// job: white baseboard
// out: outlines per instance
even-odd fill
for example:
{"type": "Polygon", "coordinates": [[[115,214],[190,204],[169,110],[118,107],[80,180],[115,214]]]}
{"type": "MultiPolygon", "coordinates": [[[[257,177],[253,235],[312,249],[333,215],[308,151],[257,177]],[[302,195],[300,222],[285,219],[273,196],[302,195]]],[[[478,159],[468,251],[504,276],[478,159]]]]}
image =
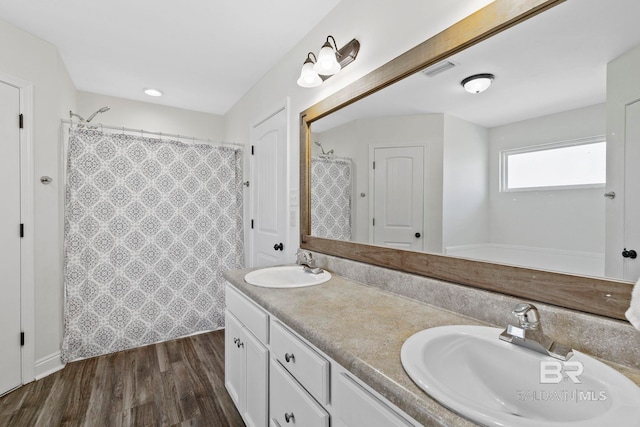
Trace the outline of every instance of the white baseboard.
{"type": "Polygon", "coordinates": [[[61,353],[58,351],[36,361],[35,366],[35,380],[39,380],[60,370],[65,367],[61,360],[61,353]]]}

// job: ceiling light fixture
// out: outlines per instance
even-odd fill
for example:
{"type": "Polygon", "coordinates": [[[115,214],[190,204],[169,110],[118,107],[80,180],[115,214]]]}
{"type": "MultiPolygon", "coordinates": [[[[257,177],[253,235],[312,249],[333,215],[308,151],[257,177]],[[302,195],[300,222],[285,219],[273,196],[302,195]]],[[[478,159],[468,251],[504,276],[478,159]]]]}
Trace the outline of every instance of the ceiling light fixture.
{"type": "Polygon", "coordinates": [[[462,80],[461,84],[467,92],[477,94],[482,92],[489,88],[495,78],[493,74],[484,73],[482,74],[473,75],[462,80]]]}
{"type": "Polygon", "coordinates": [[[159,97],[163,95],[163,92],[157,89],[151,88],[146,88],[145,90],[144,88],[144,93],[150,96],[157,97],[159,97]]]}
{"type": "Polygon", "coordinates": [[[303,64],[300,75],[297,81],[298,85],[302,87],[314,87],[319,86],[322,82],[338,72],[355,60],[360,48],[360,43],[355,39],[351,40],[348,44],[338,50],[334,37],[329,35],[318,54],[317,58],[311,51],[307,56],[303,64]],[[333,47],[330,41],[333,41],[333,47]]]}

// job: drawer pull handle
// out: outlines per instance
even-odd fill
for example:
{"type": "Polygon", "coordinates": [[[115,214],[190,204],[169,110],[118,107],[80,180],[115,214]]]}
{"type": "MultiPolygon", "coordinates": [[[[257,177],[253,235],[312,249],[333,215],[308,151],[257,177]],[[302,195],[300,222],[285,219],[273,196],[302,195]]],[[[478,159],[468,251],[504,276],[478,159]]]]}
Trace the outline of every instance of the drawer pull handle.
{"type": "Polygon", "coordinates": [[[286,413],[284,414],[285,420],[288,424],[290,421],[294,421],[294,414],[292,413],[286,413]]]}
{"type": "Polygon", "coordinates": [[[293,361],[294,359],[295,358],[293,352],[292,354],[286,353],[285,355],[285,359],[287,363],[293,361]]]}

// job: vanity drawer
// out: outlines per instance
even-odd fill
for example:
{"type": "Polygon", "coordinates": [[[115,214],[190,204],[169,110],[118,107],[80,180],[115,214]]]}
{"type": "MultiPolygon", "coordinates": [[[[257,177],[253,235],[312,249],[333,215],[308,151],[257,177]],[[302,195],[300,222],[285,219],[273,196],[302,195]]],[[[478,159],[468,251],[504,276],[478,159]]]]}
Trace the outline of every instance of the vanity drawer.
{"type": "Polygon", "coordinates": [[[272,356],[282,364],[300,383],[306,390],[322,404],[328,404],[329,400],[329,388],[330,362],[325,359],[309,346],[291,332],[282,324],[275,320],[271,322],[271,346],[272,356]]]}
{"type": "Polygon", "coordinates": [[[277,361],[271,359],[270,375],[270,413],[271,425],[285,426],[291,425],[309,427],[329,427],[329,415],[292,377],[277,361]]]}
{"type": "Polygon", "coordinates": [[[269,336],[269,315],[262,309],[242,295],[228,284],[226,287],[226,308],[248,329],[264,344],[268,344],[269,336]]]}

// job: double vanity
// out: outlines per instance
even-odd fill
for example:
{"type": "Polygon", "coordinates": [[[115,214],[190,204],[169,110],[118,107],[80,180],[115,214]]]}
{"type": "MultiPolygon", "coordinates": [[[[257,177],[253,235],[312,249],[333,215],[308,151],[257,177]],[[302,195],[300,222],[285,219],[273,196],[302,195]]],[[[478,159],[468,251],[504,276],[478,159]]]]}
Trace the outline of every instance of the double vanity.
{"type": "MultiPolygon", "coordinates": [[[[492,328],[475,319],[324,272],[321,284],[317,275],[302,271],[302,266],[287,266],[274,269],[227,271],[226,386],[248,426],[409,426],[432,425],[462,426],[481,425],[544,426],[636,425],[640,417],[640,388],[625,375],[577,350],[563,367],[560,360],[498,339],[504,328],[492,328]],[[546,362],[543,376],[540,361],[546,362]]],[[[636,383],[640,377],[635,370],[625,370],[636,383]]]]}
{"type": "MultiPolygon", "coordinates": [[[[224,274],[230,284],[226,287],[225,385],[248,427],[293,425],[309,427],[347,426],[415,426],[419,424],[341,365],[352,357],[345,353],[346,358],[331,348],[315,341],[329,331],[326,339],[330,340],[345,331],[339,316],[335,318],[336,324],[329,322],[319,325],[328,301],[313,301],[321,290],[331,286],[336,293],[340,293],[340,279],[336,277],[321,286],[312,286],[306,282],[293,288],[276,288],[267,280],[259,287],[246,283],[244,277],[250,270],[240,270],[224,274]],[[301,317],[296,310],[308,314],[301,317]]],[[[289,267],[279,267],[269,274],[297,274],[289,267]]],[[[341,310],[353,310],[346,305],[341,310]]],[[[358,347],[355,341],[349,348],[358,347]]],[[[247,278],[252,282],[255,275],[247,278]]]]}

